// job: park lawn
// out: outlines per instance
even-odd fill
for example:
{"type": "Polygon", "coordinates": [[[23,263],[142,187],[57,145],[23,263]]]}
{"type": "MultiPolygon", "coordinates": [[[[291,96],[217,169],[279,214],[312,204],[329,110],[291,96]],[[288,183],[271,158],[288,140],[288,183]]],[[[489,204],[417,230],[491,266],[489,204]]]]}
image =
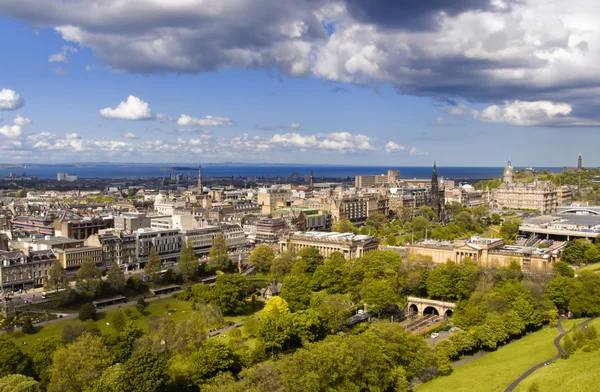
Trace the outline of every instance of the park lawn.
{"type": "Polygon", "coordinates": [[[595,264],[591,264],[578,269],[574,272],[579,273],[586,271],[591,272],[593,272],[600,271],[600,263],[593,263],[595,264]]]}
{"type": "MultiPolygon", "coordinates": [[[[190,318],[193,313],[192,303],[169,297],[150,302],[142,315],[135,308],[135,306],[122,307],[120,311],[131,310],[131,315],[130,320],[140,327],[144,332],[148,332],[148,318],[153,315],[157,316],[167,313],[171,313],[170,317],[176,324],[181,322],[190,318]]],[[[29,348],[39,340],[49,337],[61,338],[61,331],[65,325],[75,321],[72,319],[55,322],[50,324],[36,327],[39,329],[37,333],[29,335],[18,332],[10,334],[5,334],[4,337],[14,341],[14,343],[21,347],[24,352],[28,352],[29,348]]],[[[111,315],[120,310],[112,310],[110,311],[98,313],[98,319],[96,323],[100,331],[104,334],[110,333],[114,331],[110,324],[111,315]]],[[[236,323],[249,316],[247,315],[242,315],[238,316],[224,316],[224,326],[232,322],[236,323]]]]}
{"type": "Polygon", "coordinates": [[[487,392],[502,391],[513,381],[531,367],[557,354],[553,341],[558,335],[557,329],[553,327],[548,327],[522,338],[480,358],[456,368],[451,375],[437,378],[429,382],[422,384],[415,388],[415,392],[436,392],[441,391],[464,392],[487,392]]]}
{"type": "MultiPolygon", "coordinates": [[[[576,392],[593,392],[598,391],[600,383],[600,373],[593,364],[600,364],[600,350],[587,353],[579,350],[568,359],[560,359],[553,363],[537,370],[519,384],[515,390],[517,392],[528,392],[533,384],[537,384],[538,388],[537,390],[541,392],[561,392],[565,391],[576,392]]],[[[600,327],[600,320],[595,320],[589,324],[595,326],[598,330],[600,327]]]]}

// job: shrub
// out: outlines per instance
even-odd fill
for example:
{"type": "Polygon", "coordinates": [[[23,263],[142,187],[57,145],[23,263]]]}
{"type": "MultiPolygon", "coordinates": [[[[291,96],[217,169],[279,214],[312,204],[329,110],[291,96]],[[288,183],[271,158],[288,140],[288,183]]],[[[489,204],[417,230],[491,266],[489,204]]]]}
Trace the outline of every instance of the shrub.
{"type": "Polygon", "coordinates": [[[88,302],[81,307],[79,313],[79,320],[83,321],[90,320],[96,320],[97,316],[96,308],[93,303],[89,302],[88,302]]]}
{"type": "Polygon", "coordinates": [[[29,316],[25,316],[23,319],[22,332],[26,334],[33,334],[36,332],[35,328],[32,323],[31,319],[29,316]]]}

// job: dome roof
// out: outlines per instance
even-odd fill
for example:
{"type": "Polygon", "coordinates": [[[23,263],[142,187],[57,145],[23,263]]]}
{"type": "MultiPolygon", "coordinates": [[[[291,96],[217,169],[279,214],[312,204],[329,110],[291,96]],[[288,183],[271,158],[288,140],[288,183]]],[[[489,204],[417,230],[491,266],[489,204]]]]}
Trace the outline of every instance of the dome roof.
{"type": "Polygon", "coordinates": [[[471,185],[469,184],[465,184],[461,186],[461,189],[466,190],[472,190],[475,188],[471,185]]]}
{"type": "Polygon", "coordinates": [[[165,196],[161,193],[160,193],[156,196],[155,201],[155,202],[159,202],[163,201],[164,197],[165,196]]]}

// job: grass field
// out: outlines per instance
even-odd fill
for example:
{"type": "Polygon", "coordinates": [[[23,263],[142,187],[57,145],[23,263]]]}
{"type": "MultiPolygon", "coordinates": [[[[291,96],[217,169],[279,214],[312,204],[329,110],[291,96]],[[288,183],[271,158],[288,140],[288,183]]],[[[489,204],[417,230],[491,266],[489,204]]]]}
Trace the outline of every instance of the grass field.
{"type": "MultiPolygon", "coordinates": [[[[600,364],[600,351],[591,352],[587,353],[579,350],[568,359],[564,360],[561,359],[545,367],[539,369],[532,374],[518,385],[515,391],[520,392],[528,392],[533,384],[537,384],[538,391],[543,392],[561,392],[565,391],[574,392],[594,392],[599,390],[600,382],[600,373],[593,364],[600,364]]],[[[600,330],[600,319],[589,323],[600,330]]]]}
{"type": "Polygon", "coordinates": [[[507,345],[472,362],[463,365],[456,368],[451,375],[434,379],[415,388],[415,392],[436,392],[441,391],[464,392],[487,392],[502,391],[515,379],[531,367],[555,355],[557,351],[553,344],[553,340],[558,334],[557,328],[548,327],[507,345]]]}
{"type": "MultiPolygon", "coordinates": [[[[172,320],[176,323],[189,319],[193,312],[192,303],[172,298],[165,298],[150,302],[143,315],[136,310],[134,306],[124,307],[120,308],[122,312],[128,309],[132,310],[130,320],[139,326],[145,333],[148,329],[148,317],[155,315],[159,315],[169,313],[172,320]]],[[[48,337],[55,337],[60,338],[62,329],[66,324],[74,322],[74,320],[64,320],[49,324],[36,327],[39,329],[37,333],[29,335],[18,332],[10,334],[5,334],[3,337],[13,340],[24,352],[28,352],[31,346],[40,339],[48,337]]],[[[98,313],[99,320],[95,322],[103,334],[112,332],[115,330],[106,323],[110,323],[111,315],[120,310],[113,310],[105,312],[98,313]]],[[[237,322],[249,316],[245,315],[244,316],[224,317],[224,322],[226,326],[230,322],[237,322]]]]}
{"type": "Polygon", "coordinates": [[[576,270],[576,273],[587,271],[593,272],[600,271],[600,263],[595,263],[583,267],[576,270]]]}

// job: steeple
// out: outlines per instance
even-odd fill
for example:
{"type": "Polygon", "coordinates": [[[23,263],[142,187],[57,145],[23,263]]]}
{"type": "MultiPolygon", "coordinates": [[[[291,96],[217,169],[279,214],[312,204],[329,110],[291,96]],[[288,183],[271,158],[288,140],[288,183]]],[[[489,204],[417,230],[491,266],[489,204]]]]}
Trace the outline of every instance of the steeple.
{"type": "Polygon", "coordinates": [[[313,188],[314,186],[314,175],[313,170],[311,170],[310,177],[310,187],[313,188]]]}
{"type": "Polygon", "coordinates": [[[202,194],[203,192],[202,175],[202,170],[201,166],[199,166],[198,173],[198,181],[197,190],[199,194],[202,194]]]}
{"type": "Polygon", "coordinates": [[[440,195],[439,183],[437,175],[437,168],[435,160],[434,163],[432,172],[431,189],[431,206],[435,213],[438,221],[443,221],[443,213],[442,209],[443,207],[440,195]]]}
{"type": "Polygon", "coordinates": [[[577,166],[578,171],[581,171],[583,169],[582,162],[582,155],[580,152],[578,159],[578,168],[577,166]]]}
{"type": "Polygon", "coordinates": [[[504,173],[504,183],[506,184],[510,184],[514,183],[514,169],[510,160],[511,159],[509,159],[505,168],[504,173]]]}

